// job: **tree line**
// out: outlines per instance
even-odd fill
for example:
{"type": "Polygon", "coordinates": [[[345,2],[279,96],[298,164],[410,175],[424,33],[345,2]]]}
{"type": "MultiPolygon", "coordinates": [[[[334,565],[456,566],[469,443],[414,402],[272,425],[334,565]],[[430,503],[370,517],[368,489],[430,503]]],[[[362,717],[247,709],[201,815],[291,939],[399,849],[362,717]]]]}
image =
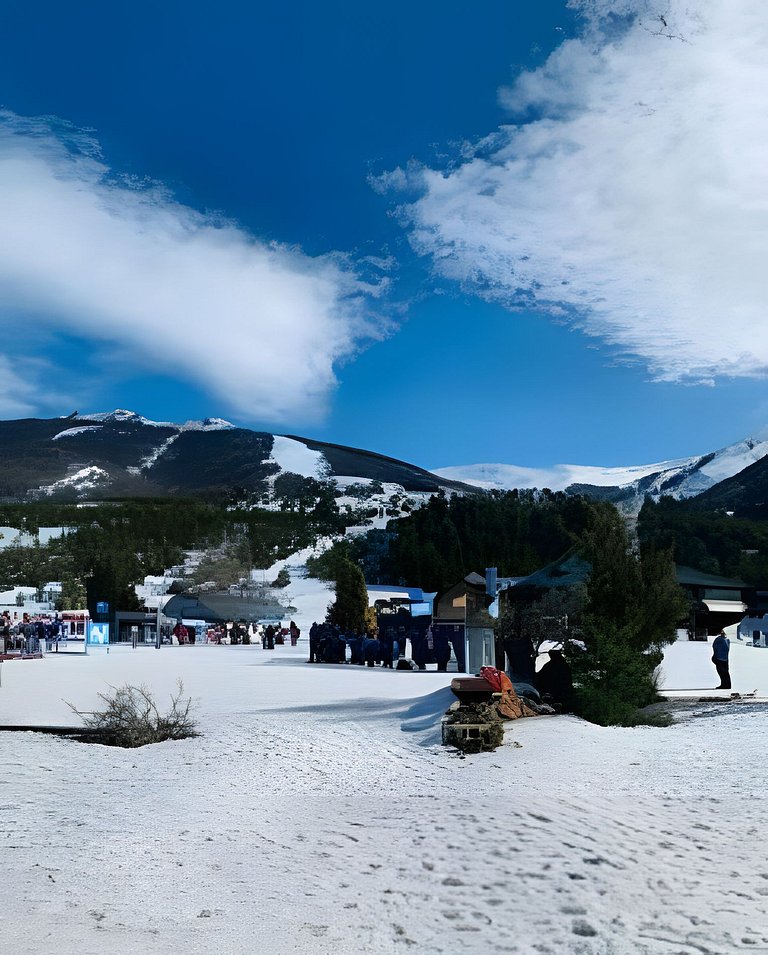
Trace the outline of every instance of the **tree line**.
{"type": "Polygon", "coordinates": [[[642,543],[661,549],[671,548],[676,563],[694,568],[706,573],[741,579],[750,584],[764,588],[768,582],[768,521],[729,515],[726,511],[702,511],[693,506],[691,502],[664,497],[656,503],[650,500],[645,502],[638,519],[638,535],[642,543]]]}
{"type": "Polygon", "coordinates": [[[502,576],[523,576],[558,558],[575,543],[591,522],[594,503],[584,498],[546,491],[513,490],[508,492],[492,491],[470,496],[447,496],[442,492],[434,496],[422,507],[405,517],[389,523],[386,531],[374,530],[348,543],[350,556],[360,564],[368,583],[407,583],[431,591],[441,591],[454,584],[472,571],[483,572],[486,567],[496,566],[502,576]]]}
{"type": "Polygon", "coordinates": [[[534,590],[499,623],[499,635],[526,639],[535,650],[545,637],[566,646],[576,682],[575,709],[581,715],[597,723],[631,725],[651,719],[639,711],[657,699],[656,679],[664,645],[675,639],[677,624],[687,613],[687,601],[676,579],[671,548],[650,540],[639,545],[621,515],[611,503],[544,491],[489,492],[471,497],[436,496],[414,514],[389,524],[386,532],[376,531],[340,544],[314,562],[313,569],[319,576],[349,575],[348,564],[352,560],[385,583],[405,583],[438,593],[457,583],[471,571],[481,572],[494,565],[502,577],[523,577],[571,552],[578,554],[588,568],[583,585],[537,594],[534,590]]]}
{"type": "Polygon", "coordinates": [[[327,494],[318,495],[315,488],[301,506],[272,509],[209,503],[196,499],[132,499],[83,505],[47,502],[0,505],[0,524],[36,534],[40,527],[65,527],[69,532],[45,545],[11,546],[0,549],[0,588],[22,585],[40,588],[49,581],[62,581],[61,609],[82,605],[83,593],[87,594],[87,605],[93,614],[97,601],[107,601],[112,607],[127,610],[138,609],[133,586],[148,574],[157,575],[182,560],[185,549],[220,549],[223,557],[244,568],[267,568],[277,560],[315,542],[318,537],[338,533],[343,529],[337,507],[330,507],[327,494]]]}

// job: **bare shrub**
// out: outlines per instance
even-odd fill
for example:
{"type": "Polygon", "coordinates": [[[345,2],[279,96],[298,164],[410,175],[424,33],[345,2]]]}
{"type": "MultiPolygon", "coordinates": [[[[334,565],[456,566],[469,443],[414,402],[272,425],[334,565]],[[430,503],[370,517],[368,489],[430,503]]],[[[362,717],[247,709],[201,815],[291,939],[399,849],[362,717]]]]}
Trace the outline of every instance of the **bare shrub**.
{"type": "Polygon", "coordinates": [[[112,692],[97,694],[105,705],[104,709],[92,712],[80,711],[71,702],[67,705],[83,720],[91,741],[119,747],[132,748],[169,740],[177,740],[199,735],[196,721],[192,714],[192,701],[190,697],[183,699],[184,688],[183,683],[179,678],[175,694],[171,694],[171,707],[166,714],[161,714],[152,694],[146,686],[125,685],[111,688],[112,692]]]}

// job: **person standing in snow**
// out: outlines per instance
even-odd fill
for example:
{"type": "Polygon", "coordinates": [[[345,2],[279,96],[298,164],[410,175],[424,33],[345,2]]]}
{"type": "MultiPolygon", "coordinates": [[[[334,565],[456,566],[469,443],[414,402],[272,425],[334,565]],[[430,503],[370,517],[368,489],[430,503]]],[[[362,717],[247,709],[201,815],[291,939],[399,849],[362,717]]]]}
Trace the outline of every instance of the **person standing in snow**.
{"type": "Polygon", "coordinates": [[[729,671],[729,656],[730,642],[723,630],[715,638],[713,642],[713,650],[712,659],[720,679],[720,684],[716,689],[731,689],[731,679],[729,671]]]}
{"type": "Polygon", "coordinates": [[[392,668],[393,660],[393,651],[394,641],[391,627],[387,626],[382,628],[379,634],[379,640],[380,654],[384,668],[392,668]]]}
{"type": "Polygon", "coordinates": [[[551,702],[567,712],[572,704],[573,688],[571,669],[564,657],[562,649],[554,648],[548,652],[549,659],[536,674],[535,685],[544,702],[551,702]]]}
{"type": "Polygon", "coordinates": [[[309,656],[308,663],[315,663],[319,661],[317,656],[320,637],[320,627],[316,621],[311,624],[309,635],[309,656]]]}

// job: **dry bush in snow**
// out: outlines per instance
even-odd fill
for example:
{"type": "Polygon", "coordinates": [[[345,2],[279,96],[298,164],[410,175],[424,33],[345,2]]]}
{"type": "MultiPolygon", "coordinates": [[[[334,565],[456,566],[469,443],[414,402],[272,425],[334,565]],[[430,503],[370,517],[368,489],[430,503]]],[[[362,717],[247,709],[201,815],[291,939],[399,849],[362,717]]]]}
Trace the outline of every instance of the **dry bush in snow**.
{"type": "Polygon", "coordinates": [[[132,748],[163,741],[183,739],[198,735],[196,721],[192,714],[192,699],[183,697],[184,690],[182,681],[178,679],[176,692],[171,696],[171,707],[164,715],[160,712],[152,694],[145,686],[125,685],[121,687],[112,687],[112,692],[97,694],[105,705],[104,709],[92,712],[79,711],[73,704],[68,703],[71,709],[80,716],[88,730],[93,731],[90,740],[108,745],[132,748]]]}

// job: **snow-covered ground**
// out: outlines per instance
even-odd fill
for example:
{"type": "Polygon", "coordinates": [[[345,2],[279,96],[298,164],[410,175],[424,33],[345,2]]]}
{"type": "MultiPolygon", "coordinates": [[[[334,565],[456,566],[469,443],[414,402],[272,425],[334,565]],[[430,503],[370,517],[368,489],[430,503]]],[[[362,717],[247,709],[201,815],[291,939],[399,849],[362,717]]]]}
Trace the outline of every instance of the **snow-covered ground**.
{"type": "MultiPolygon", "coordinates": [[[[685,719],[669,729],[604,729],[570,717],[540,717],[509,724],[502,749],[463,760],[439,743],[439,718],[451,700],[448,675],[306,664],[306,639],[296,648],[206,646],[124,649],[1,664],[0,723],[72,723],[64,699],[90,710],[107,684],[146,683],[163,699],[179,676],[198,705],[202,738],[121,751],[33,733],[0,733],[3,879],[0,950],[14,954],[105,955],[112,953],[334,953],[574,953],[579,955],[768,952],[768,877],[762,811],[768,778],[763,748],[768,711],[761,703],[699,704],[697,690],[685,719]]],[[[674,689],[716,685],[708,644],[685,642],[670,647],[664,666],[666,684],[674,689]]],[[[768,691],[768,651],[733,646],[734,689],[768,691]]]]}

